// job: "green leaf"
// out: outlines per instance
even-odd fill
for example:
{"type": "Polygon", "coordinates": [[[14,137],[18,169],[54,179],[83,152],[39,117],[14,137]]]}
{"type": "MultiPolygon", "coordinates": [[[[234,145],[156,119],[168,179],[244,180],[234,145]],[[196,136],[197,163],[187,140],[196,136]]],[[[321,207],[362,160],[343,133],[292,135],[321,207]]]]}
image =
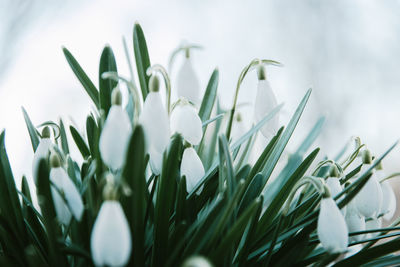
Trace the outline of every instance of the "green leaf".
{"type": "Polygon", "coordinates": [[[151,66],[146,42],[143,31],[141,27],[138,23],[135,23],[133,33],[133,44],[135,57],[138,76],[142,94],[143,99],[144,101],[149,91],[148,86],[149,81],[149,77],[146,73],[147,69],[151,66]]]}
{"type": "Polygon", "coordinates": [[[283,133],[281,137],[271,153],[271,156],[261,172],[264,176],[263,187],[266,184],[279,159],[289,140],[299,120],[307,102],[311,93],[311,89],[309,89],[297,108],[289,123],[283,133]]]}
{"type": "Polygon", "coordinates": [[[22,106],[22,110],[25,122],[29,133],[32,145],[34,151],[36,151],[37,147],[38,146],[40,141],[38,136],[37,131],[35,127],[32,123],[25,109],[22,106]]]}
{"type": "Polygon", "coordinates": [[[77,61],[73,56],[68,50],[68,49],[64,47],[63,50],[65,57],[71,68],[74,73],[79,80],[89,96],[92,100],[98,110],[100,108],[99,97],[99,93],[97,89],[93,83],[90,79],[86,74],[77,61]]]}
{"type": "Polygon", "coordinates": [[[10,223],[11,227],[14,229],[16,234],[18,233],[20,238],[25,238],[26,233],[24,224],[23,219],[21,207],[16,189],[15,181],[13,176],[5,147],[5,130],[0,135],[0,199],[0,208],[1,212],[10,223]]]}
{"type": "Polygon", "coordinates": [[[73,138],[78,148],[84,159],[86,159],[90,156],[90,152],[89,149],[84,140],[76,129],[72,126],[70,126],[70,131],[73,138]]]}
{"type": "Polygon", "coordinates": [[[219,81],[219,70],[216,68],[213,72],[208,83],[206,90],[202,99],[203,99],[201,104],[200,109],[198,114],[202,121],[203,122],[207,121],[210,117],[215,101],[217,94],[217,90],[219,81]]]}
{"type": "MultiPolygon", "coordinates": [[[[234,191],[236,187],[236,181],[234,172],[232,159],[230,153],[228,146],[227,138],[223,135],[219,137],[219,148],[220,162],[219,160],[220,173],[222,173],[221,168],[224,168],[224,159],[226,162],[226,182],[228,189],[228,198],[233,195],[234,191]]],[[[223,185],[225,181],[219,181],[221,182],[220,187],[223,188],[223,185]]]]}
{"type": "Polygon", "coordinates": [[[91,154],[96,157],[98,156],[98,137],[97,139],[99,129],[98,128],[95,121],[92,116],[88,116],[86,122],[86,130],[88,142],[91,154]]]}
{"type": "Polygon", "coordinates": [[[61,146],[63,151],[67,156],[69,153],[69,149],[67,137],[63,121],[60,118],[60,130],[61,146]]]}
{"type": "Polygon", "coordinates": [[[143,130],[141,126],[136,126],[131,137],[127,153],[126,163],[123,169],[123,180],[129,187],[132,192],[129,196],[123,199],[122,204],[131,227],[132,239],[132,249],[131,264],[138,266],[145,266],[144,249],[144,242],[145,224],[144,224],[147,202],[149,198],[146,183],[145,171],[146,167],[145,156],[145,139],[143,130]]]}
{"type": "Polygon", "coordinates": [[[117,73],[117,67],[114,55],[112,50],[110,46],[105,46],[102,53],[100,60],[99,73],[99,81],[100,103],[100,107],[105,113],[106,118],[111,105],[111,98],[112,90],[119,84],[115,80],[111,79],[106,79],[102,78],[102,74],[106,72],[113,72],[117,73]]]}
{"type": "Polygon", "coordinates": [[[179,168],[180,156],[183,150],[182,139],[181,135],[174,135],[163,163],[161,175],[157,191],[155,211],[154,234],[154,242],[152,256],[152,266],[163,266],[168,258],[167,252],[169,231],[169,220],[173,207],[175,198],[174,197],[177,185],[176,182],[179,178],[179,168]]]}

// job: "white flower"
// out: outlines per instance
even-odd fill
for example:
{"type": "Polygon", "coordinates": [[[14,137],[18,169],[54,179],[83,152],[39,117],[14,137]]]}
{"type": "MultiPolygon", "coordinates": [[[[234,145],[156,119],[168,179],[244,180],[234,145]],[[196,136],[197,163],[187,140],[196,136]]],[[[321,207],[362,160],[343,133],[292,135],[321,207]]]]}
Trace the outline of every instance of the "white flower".
{"type": "Polygon", "coordinates": [[[186,141],[193,145],[198,145],[202,138],[203,133],[202,128],[202,121],[198,115],[197,110],[193,106],[188,103],[179,103],[172,112],[171,117],[171,124],[172,132],[176,132],[181,134],[186,141]]]}
{"type": "Polygon", "coordinates": [[[342,214],[334,201],[331,197],[321,199],[320,210],[318,219],[318,223],[317,230],[318,236],[321,243],[324,248],[331,253],[338,253],[346,251],[348,244],[348,231],[345,220],[342,214]]]}
{"type": "MultiPolygon", "coordinates": [[[[382,189],[378,180],[374,172],[366,183],[355,197],[355,201],[358,210],[360,214],[367,218],[376,218],[379,214],[381,209],[382,201],[382,189]]],[[[364,173],[370,166],[369,164],[364,164],[361,169],[360,173],[364,173]]]]}
{"type": "MultiPolygon", "coordinates": [[[[277,101],[270,85],[267,80],[259,80],[258,85],[256,98],[255,102],[254,113],[255,122],[257,123],[263,119],[267,115],[277,106],[277,101]]],[[[275,135],[279,128],[279,114],[276,114],[272,119],[267,122],[261,129],[261,133],[267,138],[271,138],[274,134],[275,135]]]]}
{"type": "Polygon", "coordinates": [[[395,194],[388,180],[381,182],[382,194],[383,192],[383,198],[381,210],[381,213],[384,214],[383,217],[386,220],[391,220],[396,210],[396,202],[397,202],[395,194]]]}
{"type": "Polygon", "coordinates": [[[182,265],[182,267],[213,267],[213,266],[210,261],[206,258],[202,256],[192,256],[186,260],[185,261],[182,265]]]}
{"type": "Polygon", "coordinates": [[[124,109],[119,105],[112,105],[110,109],[102,130],[99,143],[99,147],[102,159],[110,168],[114,170],[121,169],[125,162],[126,154],[132,132],[132,128],[130,120],[128,115],[124,109]]]}
{"type": "Polygon", "coordinates": [[[376,174],[377,178],[380,182],[382,190],[382,204],[380,213],[383,214],[383,218],[386,220],[391,220],[396,210],[396,202],[397,204],[396,196],[390,183],[389,180],[382,181],[386,176],[383,170],[376,170],[376,174]]]}
{"type": "Polygon", "coordinates": [[[105,200],[100,209],[92,230],[91,239],[91,249],[93,260],[96,266],[124,266],[128,261],[131,254],[131,235],[129,225],[119,202],[114,200],[105,200]]]}
{"type": "MultiPolygon", "coordinates": [[[[359,214],[358,210],[355,203],[354,199],[348,203],[346,212],[345,219],[349,232],[354,232],[363,231],[366,229],[365,218],[359,214]]],[[[360,234],[360,235],[351,236],[349,241],[360,241],[364,238],[364,234],[360,234]]]]}
{"type": "Polygon", "coordinates": [[[200,105],[200,88],[198,79],[196,74],[193,68],[190,58],[185,57],[184,61],[182,66],[178,72],[177,77],[177,87],[178,97],[183,97],[187,99],[196,105],[200,105]]]}
{"type": "MultiPolygon", "coordinates": [[[[335,177],[328,177],[326,180],[326,184],[328,187],[331,193],[332,197],[334,197],[340,193],[341,193],[343,189],[340,183],[339,178],[335,177]]],[[[343,207],[341,210],[342,214],[345,215],[346,209],[346,207],[343,207]]],[[[343,199],[343,195],[342,197],[339,199],[343,199]]]]}
{"type": "Polygon", "coordinates": [[[76,187],[64,169],[58,166],[59,167],[52,168],[50,172],[50,179],[53,185],[51,188],[52,195],[57,215],[57,217],[62,224],[68,225],[71,219],[71,212],[75,219],[79,221],[82,216],[84,208],[81,196],[78,191],[76,187]]]}
{"type": "Polygon", "coordinates": [[[143,127],[145,135],[146,141],[147,150],[150,155],[150,165],[154,174],[158,175],[161,171],[162,163],[162,156],[164,151],[167,147],[169,143],[170,135],[170,129],[169,120],[167,112],[162,103],[161,97],[159,92],[150,92],[147,96],[143,106],[143,109],[140,115],[139,119],[140,123],[143,127]]]}
{"type": "MultiPolygon", "coordinates": [[[[180,172],[181,172],[181,176],[185,176],[186,177],[187,189],[188,192],[191,192],[196,185],[201,179],[204,176],[205,172],[203,165],[200,158],[199,157],[196,152],[192,147],[189,147],[184,150],[182,158],[180,172]]],[[[197,190],[197,194],[201,193],[201,190],[197,190]]]]}
{"type": "Polygon", "coordinates": [[[39,163],[43,159],[48,159],[52,145],[53,145],[50,138],[42,138],[40,141],[38,146],[34,154],[33,160],[32,163],[32,174],[34,178],[35,184],[37,184],[39,163]]]}

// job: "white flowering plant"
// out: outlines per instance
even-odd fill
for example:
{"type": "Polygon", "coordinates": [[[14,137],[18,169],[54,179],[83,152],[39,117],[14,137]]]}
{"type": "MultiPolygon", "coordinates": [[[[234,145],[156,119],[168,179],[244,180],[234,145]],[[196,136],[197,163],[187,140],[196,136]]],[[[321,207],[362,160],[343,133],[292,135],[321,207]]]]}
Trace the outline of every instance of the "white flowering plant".
{"type": "Polygon", "coordinates": [[[139,24],[134,24],[133,45],[138,81],[136,85],[128,50],[125,46],[131,73],[130,80],[119,75],[113,52],[109,46],[104,47],[100,60],[98,88],[89,78],[69,51],[63,48],[68,63],[93,102],[95,108],[87,117],[85,130],[81,132],[72,124],[66,132],[65,122],[46,122],[35,127],[27,113],[23,110],[34,153],[32,174],[36,189],[30,188],[25,176],[20,187],[16,186],[5,148],[5,131],[0,134],[0,266],[303,266],[314,265],[355,266],[380,266],[400,264],[400,256],[396,254],[400,247],[400,218],[393,219],[396,208],[396,196],[388,180],[398,174],[386,176],[382,167],[382,160],[397,144],[392,145],[382,156],[376,158],[357,137],[354,150],[345,147],[339,155],[315,163],[319,148],[307,153],[321,129],[324,119],[319,119],[304,140],[288,158],[281,157],[307,103],[311,90],[307,91],[286,127],[280,127],[279,112],[281,108],[267,79],[265,65],[281,65],[273,60],[254,59],[244,68],[239,77],[232,107],[228,110],[221,110],[217,98],[219,69],[214,70],[203,95],[189,53],[198,46],[185,44],[173,53],[173,57],[182,52],[185,58],[177,78],[176,87],[172,86],[167,71],[160,65],[151,65],[144,34],[139,24]],[[252,69],[258,72],[258,84],[253,126],[247,130],[240,129],[241,119],[237,110],[238,93],[243,80],[252,69]],[[269,143],[251,164],[256,136],[259,131],[269,143]],[[70,149],[72,145],[77,147],[83,159],[80,163],[71,157],[70,149]],[[176,89],[179,99],[171,104],[171,91],[176,89]],[[161,97],[160,82],[165,83],[166,97],[161,97]],[[124,96],[119,88],[123,83],[128,90],[124,96]],[[383,227],[382,220],[386,220],[387,227],[383,227]],[[280,161],[282,168],[275,168],[280,161]]]}

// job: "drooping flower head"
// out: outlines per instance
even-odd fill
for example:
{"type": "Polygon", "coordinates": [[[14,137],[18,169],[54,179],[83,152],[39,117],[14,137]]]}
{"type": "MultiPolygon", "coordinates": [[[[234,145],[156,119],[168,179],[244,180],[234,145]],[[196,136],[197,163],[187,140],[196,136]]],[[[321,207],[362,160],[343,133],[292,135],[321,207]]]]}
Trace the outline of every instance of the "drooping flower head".
{"type": "Polygon", "coordinates": [[[122,266],[126,265],[130,258],[132,246],[131,241],[131,234],[128,222],[120,203],[116,199],[116,192],[112,184],[108,183],[104,190],[104,196],[105,200],[102,204],[92,229],[91,238],[91,251],[93,260],[96,266],[122,266]]]}
{"type": "Polygon", "coordinates": [[[203,133],[202,126],[202,122],[199,116],[196,108],[192,105],[185,99],[180,99],[172,112],[171,117],[171,125],[172,133],[180,133],[186,141],[192,145],[198,145],[202,138],[203,133]]]}
{"type": "Polygon", "coordinates": [[[82,199],[77,188],[61,165],[60,160],[58,155],[52,153],[51,159],[51,163],[50,180],[52,184],[51,189],[52,195],[57,216],[58,220],[63,224],[67,226],[69,225],[72,215],[76,220],[80,221],[84,210],[82,199]]]}
{"type": "Polygon", "coordinates": [[[48,159],[50,155],[50,151],[53,144],[50,138],[50,130],[47,126],[43,128],[42,133],[41,139],[38,146],[35,151],[32,163],[32,174],[34,178],[35,184],[37,184],[38,172],[39,164],[42,159],[48,160],[48,159]]]}
{"type": "MultiPolygon", "coordinates": [[[[256,124],[260,121],[274,109],[277,105],[277,101],[274,93],[267,79],[266,74],[265,67],[261,65],[258,68],[258,82],[257,91],[254,110],[254,117],[256,124]]],[[[279,128],[279,114],[277,114],[261,128],[261,132],[263,136],[269,139],[270,138],[275,135],[279,128]]]]}
{"type": "Polygon", "coordinates": [[[381,163],[377,165],[375,174],[377,178],[381,185],[382,193],[382,204],[381,208],[380,215],[383,215],[384,220],[391,220],[396,210],[396,202],[397,204],[396,196],[390,183],[390,181],[385,179],[386,177],[385,173],[382,167],[381,163]]]}
{"type": "Polygon", "coordinates": [[[178,97],[183,97],[185,98],[194,104],[198,106],[200,103],[200,87],[198,78],[193,68],[191,59],[189,49],[186,49],[185,57],[182,65],[178,72],[177,79],[177,89],[178,97]]]}
{"type": "MultiPolygon", "coordinates": [[[[199,157],[193,147],[189,147],[184,150],[182,158],[181,165],[180,169],[181,175],[186,177],[187,189],[188,192],[191,192],[196,185],[201,179],[204,176],[205,172],[201,159],[199,157]]],[[[200,188],[196,193],[198,194],[202,192],[200,188]]]]}
{"type": "Polygon", "coordinates": [[[331,253],[341,253],[346,251],[348,246],[348,231],[346,223],[344,218],[338,207],[335,202],[332,198],[328,189],[320,202],[320,209],[319,213],[317,229],[318,237],[322,245],[325,249],[331,253]]]}
{"type": "Polygon", "coordinates": [[[152,75],[149,84],[150,91],[145,100],[142,111],[139,118],[139,122],[143,127],[145,135],[147,150],[150,156],[150,165],[153,173],[157,175],[161,172],[163,153],[169,144],[170,134],[170,129],[168,113],[162,102],[159,90],[159,81],[157,75],[152,75]]]}
{"type": "Polygon", "coordinates": [[[132,132],[132,127],[131,122],[127,113],[122,107],[122,97],[119,88],[114,88],[112,95],[112,104],[100,135],[99,146],[101,156],[106,165],[113,170],[121,169],[125,161],[127,149],[132,132]]]}

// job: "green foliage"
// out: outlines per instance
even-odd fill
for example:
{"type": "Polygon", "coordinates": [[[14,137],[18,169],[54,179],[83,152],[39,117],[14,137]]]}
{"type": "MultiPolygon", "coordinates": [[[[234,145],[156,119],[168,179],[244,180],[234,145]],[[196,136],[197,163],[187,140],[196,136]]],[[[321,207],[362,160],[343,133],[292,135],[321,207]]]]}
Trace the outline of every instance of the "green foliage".
{"type": "MultiPolygon", "coordinates": [[[[282,156],[307,104],[312,90],[307,91],[287,125],[279,129],[252,165],[246,160],[252,151],[252,141],[261,128],[279,112],[282,104],[275,108],[241,137],[234,141],[225,136],[226,129],[222,129],[225,112],[219,108],[217,96],[219,71],[215,68],[209,81],[198,113],[203,125],[204,132],[211,130],[209,137],[203,136],[201,143],[195,147],[205,166],[205,175],[189,193],[187,178],[180,173],[182,154],[186,145],[181,135],[174,133],[164,154],[161,175],[148,174],[150,164],[144,129],[137,121],[132,121],[133,131],[127,149],[125,163],[121,171],[112,170],[114,176],[121,178],[118,188],[118,196],[131,231],[132,251],[128,266],[179,266],[192,255],[202,255],[216,266],[287,266],[324,265],[336,261],[335,266],[352,266],[364,264],[368,266],[399,265],[400,257],[392,253],[400,248],[400,237],[385,242],[385,237],[400,235],[397,219],[391,228],[381,229],[377,237],[350,244],[367,243],[364,249],[349,258],[338,258],[339,254],[332,254],[320,246],[316,233],[319,204],[321,197],[317,190],[310,186],[296,187],[307,176],[316,176],[323,182],[326,176],[315,166],[330,167],[323,162],[316,162],[320,149],[316,148],[307,153],[321,130],[325,118],[319,119],[295,152],[286,159],[282,156]],[[212,111],[216,108],[218,116],[211,118],[212,111]],[[276,167],[279,162],[283,163],[281,170],[276,167]],[[299,194],[291,199],[297,188],[299,194]],[[373,245],[379,240],[379,245],[373,245]]],[[[65,56],[74,73],[93,102],[97,111],[87,116],[85,134],[80,133],[74,126],[68,126],[74,143],[68,143],[64,122],[60,119],[54,150],[83,199],[84,211],[80,221],[73,218],[70,225],[61,225],[58,221],[52,193],[53,186],[49,178],[49,164],[47,160],[40,160],[37,176],[36,193],[40,210],[35,208],[26,178],[22,179],[21,192],[16,187],[4,145],[5,131],[0,134],[0,266],[93,266],[90,241],[92,229],[104,198],[104,190],[109,170],[100,156],[99,142],[104,120],[111,106],[111,91],[118,83],[102,74],[118,71],[111,47],[106,46],[101,55],[99,71],[99,91],[69,51],[63,47],[65,56]],[[75,144],[84,159],[80,165],[71,158],[70,149],[75,144]]],[[[142,99],[134,99],[139,96],[129,89],[130,103],[141,103],[147,97],[149,76],[145,72],[151,65],[143,31],[139,24],[135,24],[133,34],[133,47],[142,99]]],[[[345,170],[341,179],[342,183],[352,181],[336,198],[339,207],[344,207],[354,198],[372,176],[368,173],[393,149],[394,144],[364,172],[357,166],[345,170]]],[[[37,130],[24,109],[23,113],[34,152],[41,141],[37,130]]],[[[135,88],[133,77],[129,83],[135,88]]],[[[131,112],[138,107],[130,106],[131,112]]]]}

